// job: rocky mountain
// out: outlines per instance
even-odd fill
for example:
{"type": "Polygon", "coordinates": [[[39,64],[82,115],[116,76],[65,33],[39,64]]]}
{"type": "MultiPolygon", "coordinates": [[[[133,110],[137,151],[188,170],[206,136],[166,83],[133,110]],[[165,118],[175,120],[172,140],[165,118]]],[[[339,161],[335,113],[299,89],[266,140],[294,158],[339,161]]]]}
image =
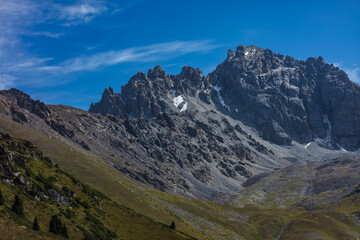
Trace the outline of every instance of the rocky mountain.
{"type": "Polygon", "coordinates": [[[304,144],[314,141],[323,146],[335,149],[344,148],[348,150],[357,150],[360,146],[360,104],[360,89],[358,85],[350,81],[345,72],[331,64],[327,64],[322,57],[317,58],[309,57],[306,61],[296,60],[292,57],[274,53],[268,49],[263,49],[253,46],[245,47],[240,45],[235,52],[229,49],[227,59],[222,63],[209,76],[204,77],[199,69],[184,67],[181,73],[176,76],[166,74],[160,66],[150,69],[147,75],[141,72],[131,78],[128,84],[122,86],[121,94],[115,93],[112,88],[106,89],[100,102],[90,105],[90,112],[116,115],[120,114],[135,118],[153,118],[164,112],[169,113],[175,112],[203,110],[213,107],[223,114],[240,121],[256,130],[259,136],[272,143],[282,145],[290,145],[294,141],[304,144]]]}
{"type": "Polygon", "coordinates": [[[205,198],[212,198],[221,192],[226,191],[236,192],[242,188],[239,182],[243,182],[252,175],[283,166],[288,165],[289,161],[285,159],[286,154],[275,155],[274,151],[258,142],[251,134],[251,130],[216,111],[197,112],[163,113],[152,119],[131,118],[121,115],[99,115],[65,106],[56,106],[46,105],[41,102],[32,100],[27,94],[15,89],[0,92],[2,115],[22,124],[27,125],[51,136],[61,142],[65,142],[70,146],[75,144],[105,159],[116,169],[139,181],[150,184],[159,189],[185,195],[190,195],[205,198]]]}
{"type": "Polygon", "coordinates": [[[183,67],[182,72],[176,76],[168,75],[160,66],[156,66],[154,69],[150,69],[147,75],[141,71],[130,79],[128,84],[122,86],[121,94],[114,93],[112,88],[105,89],[101,101],[90,106],[90,112],[99,113],[108,113],[114,115],[127,115],[136,118],[153,118],[164,112],[181,112],[187,110],[187,104],[182,95],[183,94],[193,97],[197,96],[199,92],[210,88],[208,80],[202,73],[200,69],[194,69],[190,67],[183,67]]]}
{"type": "Polygon", "coordinates": [[[287,166],[295,162],[304,162],[315,159],[319,160],[345,156],[358,156],[356,150],[359,146],[358,101],[360,90],[359,86],[349,80],[344,72],[332,65],[326,64],[322,58],[310,58],[306,61],[301,61],[252,46],[247,47],[239,46],[235,53],[229,50],[227,59],[205,78],[200,70],[185,66],[177,76],[167,74],[159,65],[149,70],[147,74],[141,72],[132,77],[127,85],[123,86],[120,94],[109,88],[104,91],[101,101],[91,105],[89,112],[61,105],[57,106],[46,105],[15,89],[0,92],[0,114],[5,117],[38,130],[69,146],[76,145],[106,160],[108,164],[138,181],[149,184],[163,191],[209,199],[217,199],[224,194],[235,194],[243,189],[242,182],[249,178],[258,174],[287,166]]]}
{"type": "MultiPolygon", "coordinates": [[[[97,235],[91,229],[95,221],[106,235],[114,231],[121,238],[132,238],[138,230],[144,238],[166,238],[235,239],[359,239],[360,220],[359,177],[359,86],[349,80],[346,74],[320,57],[301,61],[252,46],[247,47],[239,46],[235,52],[229,50],[227,58],[209,76],[203,76],[201,70],[185,66],[177,76],[167,74],[160,66],[137,74],[117,93],[111,88],[105,89],[101,101],[92,105],[88,111],[61,105],[47,105],[16,89],[0,91],[0,130],[29,139],[32,143],[19,141],[5,134],[0,134],[2,186],[6,194],[19,192],[33,207],[25,213],[31,217],[41,213],[35,195],[45,204],[63,216],[72,236],[97,235]],[[113,196],[122,204],[156,220],[151,220],[111,201],[107,198],[76,183],[31,145],[36,145],[72,173],[91,185],[113,196]],[[74,205],[76,199],[61,188],[65,183],[84,200],[74,205]],[[167,224],[175,219],[179,233],[155,221],[167,224]],[[78,214],[73,218],[67,218],[66,209],[72,209],[78,214]],[[85,227],[78,232],[77,221],[84,221],[85,227]],[[140,222],[144,224],[138,229],[130,230],[140,222]],[[46,201],[41,198],[43,193],[50,198],[46,201]],[[92,205],[87,212],[85,201],[92,205]]],[[[49,215],[40,220],[40,225],[49,220],[49,215]]],[[[1,216],[9,216],[9,209],[5,208],[6,212],[1,216]]]]}

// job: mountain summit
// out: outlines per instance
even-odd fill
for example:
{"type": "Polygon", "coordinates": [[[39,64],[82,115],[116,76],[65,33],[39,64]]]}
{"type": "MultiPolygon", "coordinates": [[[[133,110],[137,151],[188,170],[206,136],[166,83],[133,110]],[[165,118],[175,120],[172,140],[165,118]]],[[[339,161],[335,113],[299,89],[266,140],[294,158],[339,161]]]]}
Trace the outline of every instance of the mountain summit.
{"type": "Polygon", "coordinates": [[[360,87],[349,80],[345,72],[331,64],[327,64],[322,57],[310,57],[305,61],[274,53],[270,50],[251,46],[245,47],[241,45],[235,51],[229,50],[226,60],[217,66],[216,70],[205,77],[200,70],[189,67],[184,67],[179,75],[169,75],[159,66],[149,70],[147,75],[141,71],[131,78],[128,84],[122,86],[121,94],[115,93],[111,88],[105,89],[101,101],[91,105],[89,111],[95,113],[119,115],[127,115],[134,118],[154,118],[163,113],[170,113],[188,111],[203,111],[214,109],[255,129],[261,138],[275,144],[282,145],[291,145],[293,141],[303,144],[315,142],[325,148],[354,150],[360,148],[360,87]]]}

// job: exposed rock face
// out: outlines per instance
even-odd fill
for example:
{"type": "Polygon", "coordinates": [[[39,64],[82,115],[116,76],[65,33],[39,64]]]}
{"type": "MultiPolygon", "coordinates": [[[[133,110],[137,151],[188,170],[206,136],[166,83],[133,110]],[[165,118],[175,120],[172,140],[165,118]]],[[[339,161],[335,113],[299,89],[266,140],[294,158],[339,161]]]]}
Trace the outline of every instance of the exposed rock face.
{"type": "MultiPolygon", "coordinates": [[[[138,73],[122,89],[121,94],[117,94],[111,89],[106,89],[100,102],[92,105],[89,110],[95,113],[126,114],[132,117],[140,118],[144,117],[149,118],[155,117],[162,112],[173,112],[179,110],[173,106],[173,98],[180,95],[184,98],[191,97],[197,97],[204,103],[214,106],[221,112],[250,126],[254,127],[262,138],[276,144],[285,145],[290,145],[293,139],[300,143],[307,143],[315,140],[324,147],[333,148],[343,147],[350,150],[358,149],[360,145],[360,86],[350,81],[344,72],[331,64],[326,64],[322,57],[316,58],[311,57],[304,61],[295,60],[291,57],[273,53],[270,49],[263,49],[253,46],[245,47],[240,45],[235,52],[229,50],[227,59],[216,68],[208,77],[204,77],[199,69],[184,67],[181,73],[176,76],[168,75],[158,66],[150,70],[148,74],[138,73]]],[[[185,107],[198,111],[198,106],[189,104],[185,107]]]]}
{"type": "Polygon", "coordinates": [[[28,161],[28,157],[37,157],[42,158],[47,160],[47,158],[43,156],[41,152],[34,150],[31,142],[15,140],[7,134],[0,133],[0,173],[1,175],[0,180],[7,184],[14,184],[28,191],[33,191],[36,187],[32,180],[29,177],[22,174],[21,173],[20,169],[25,170],[28,161]],[[20,154],[16,151],[20,151],[24,154],[20,154]]]}
{"type": "MultiPolygon", "coordinates": [[[[17,100],[24,94],[19,91],[10,94],[9,91],[0,91],[0,111],[1,115],[32,127],[49,135],[54,139],[72,146],[76,145],[97,155],[106,160],[116,169],[139,181],[150,184],[158,189],[175,193],[211,199],[220,192],[227,191],[238,192],[242,187],[240,183],[255,174],[283,166],[288,165],[289,162],[276,155],[271,149],[261,143],[249,134],[248,129],[243,129],[241,123],[236,123],[219,112],[211,110],[201,112],[182,111],[174,106],[173,113],[161,113],[155,118],[148,119],[136,118],[131,118],[121,115],[107,115],[95,114],[65,106],[45,106],[50,115],[37,114],[30,108],[26,109],[17,105],[17,100]],[[17,118],[12,112],[24,115],[22,120],[17,118]]],[[[198,75],[199,71],[188,68],[183,76],[194,74],[198,75]]],[[[193,85],[188,85],[185,89],[190,92],[193,85]]],[[[189,96],[186,101],[196,101],[189,96]]],[[[27,102],[33,102],[28,95],[27,102]]]]}
{"type": "Polygon", "coordinates": [[[102,99],[99,103],[91,104],[89,111],[95,113],[108,113],[114,115],[126,115],[138,118],[152,118],[156,117],[163,112],[173,112],[173,110],[177,108],[181,109],[184,106],[181,103],[174,105],[172,101],[173,98],[182,94],[189,94],[190,96],[194,96],[197,90],[202,89],[208,86],[207,80],[202,74],[201,70],[188,67],[184,67],[179,75],[175,76],[169,75],[158,65],[154,69],[150,69],[147,75],[141,71],[131,78],[128,84],[122,86],[121,94],[114,93],[112,88],[105,89],[102,99]]]}
{"type": "MultiPolygon", "coordinates": [[[[27,95],[18,90],[0,91],[0,115],[26,125],[45,133],[59,142],[80,147],[102,158],[118,170],[139,181],[150,184],[161,190],[187,195],[212,199],[224,192],[238,192],[243,188],[242,183],[252,176],[286,166],[292,163],[316,158],[342,156],[346,151],[332,151],[342,147],[348,150],[360,148],[360,87],[348,79],[345,73],[332,65],[326,64],[322,58],[310,58],[306,61],[301,61],[252,46],[248,47],[239,46],[235,52],[229,50],[227,59],[216,68],[208,77],[204,77],[200,70],[185,66],[177,76],[167,74],[159,65],[149,70],[147,74],[140,72],[130,79],[129,83],[123,86],[120,94],[109,88],[104,91],[101,101],[91,105],[89,112],[65,106],[51,106],[33,100],[27,95]]],[[[261,179],[255,177],[244,185],[254,184],[261,179]]]]}
{"type": "MultiPolygon", "coordinates": [[[[7,91],[3,91],[2,94],[6,95],[15,105],[27,110],[27,111],[31,112],[41,118],[47,117],[50,113],[50,112],[46,105],[38,100],[34,101],[34,100],[30,98],[30,96],[19,90],[13,88],[7,91]]],[[[18,122],[21,122],[26,120],[26,116],[22,113],[15,110],[15,108],[11,107],[11,112],[14,116],[14,120],[18,122]]]]}
{"type": "Polygon", "coordinates": [[[292,139],[305,144],[315,138],[322,139],[326,142],[334,141],[345,148],[354,149],[359,147],[360,115],[360,89],[358,85],[350,81],[345,73],[332,65],[326,64],[322,57],[316,58],[311,57],[304,61],[295,60],[291,57],[273,53],[267,49],[261,49],[253,46],[247,47],[239,46],[234,55],[230,55],[214,72],[209,75],[210,82],[221,89],[221,94],[225,102],[229,107],[232,115],[246,123],[255,126],[259,131],[262,137],[278,144],[290,144],[292,139]]]}

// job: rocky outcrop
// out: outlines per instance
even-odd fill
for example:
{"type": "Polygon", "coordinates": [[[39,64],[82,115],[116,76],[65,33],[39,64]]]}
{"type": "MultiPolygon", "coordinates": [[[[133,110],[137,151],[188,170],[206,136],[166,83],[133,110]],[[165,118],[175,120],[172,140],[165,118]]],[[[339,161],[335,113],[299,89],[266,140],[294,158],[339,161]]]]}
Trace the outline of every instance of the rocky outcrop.
{"type": "Polygon", "coordinates": [[[41,201],[40,195],[44,199],[50,198],[62,205],[66,206],[70,205],[69,199],[61,194],[56,190],[54,188],[51,178],[46,178],[40,173],[37,177],[27,166],[28,161],[45,161],[49,167],[55,167],[49,158],[46,157],[29,142],[24,140],[15,139],[6,134],[0,132],[0,169],[1,179],[4,183],[17,186],[23,189],[31,196],[39,201],[41,201]],[[25,175],[21,173],[25,171],[25,175]]]}
{"type": "MultiPolygon", "coordinates": [[[[14,88],[11,89],[7,91],[0,91],[2,95],[4,95],[8,98],[11,103],[36,115],[41,118],[43,118],[49,115],[50,111],[46,105],[42,102],[38,100],[33,100],[30,96],[19,90],[14,88]]],[[[18,121],[26,120],[26,116],[22,113],[18,112],[13,108],[11,108],[11,110],[16,117],[19,118],[18,121]]],[[[13,119],[16,120],[18,119],[13,119]]]]}
{"type": "Polygon", "coordinates": [[[316,58],[311,57],[304,61],[295,60],[291,57],[273,53],[271,50],[258,48],[253,46],[247,47],[239,46],[234,54],[229,54],[228,58],[209,75],[209,81],[220,90],[219,92],[225,104],[229,107],[230,113],[233,117],[239,119],[249,125],[256,127],[263,138],[278,144],[290,144],[292,140],[304,143],[317,139],[335,148],[337,144],[349,149],[355,149],[359,148],[360,114],[360,89],[358,85],[350,81],[344,72],[331,64],[326,64],[322,57],[316,58]]]}
{"type": "MultiPolygon", "coordinates": [[[[124,114],[137,118],[152,118],[163,112],[171,113],[182,109],[183,105],[174,107],[175,97],[180,96],[181,103],[185,105],[185,99],[194,97],[215,108],[224,114],[255,128],[263,139],[279,145],[291,145],[293,140],[303,144],[313,141],[324,147],[335,149],[342,147],[349,150],[354,150],[360,148],[360,87],[349,80],[345,72],[331,64],[327,64],[322,57],[315,58],[311,57],[304,61],[274,53],[268,49],[263,49],[253,46],[245,47],[241,45],[235,51],[229,50],[227,59],[216,68],[208,77],[204,77],[199,69],[184,67],[181,73],[176,76],[168,75],[159,66],[149,70],[148,75],[139,72],[127,84],[122,87],[121,94],[117,94],[110,88],[105,90],[102,100],[98,103],[91,105],[90,111],[97,113],[124,114]]],[[[199,105],[187,103],[185,110],[199,110],[199,105]]]]}
{"type": "Polygon", "coordinates": [[[121,88],[121,94],[115,93],[112,87],[105,89],[101,101],[91,105],[89,111],[95,113],[118,115],[127,115],[131,117],[142,118],[152,118],[156,117],[161,113],[166,112],[170,113],[182,108],[184,103],[175,104],[173,99],[184,94],[194,96],[199,89],[205,88],[208,84],[207,80],[202,74],[201,70],[188,67],[184,67],[179,75],[175,76],[166,74],[164,70],[160,66],[156,66],[154,69],[150,69],[147,74],[140,72],[133,76],[128,83],[121,88]]]}

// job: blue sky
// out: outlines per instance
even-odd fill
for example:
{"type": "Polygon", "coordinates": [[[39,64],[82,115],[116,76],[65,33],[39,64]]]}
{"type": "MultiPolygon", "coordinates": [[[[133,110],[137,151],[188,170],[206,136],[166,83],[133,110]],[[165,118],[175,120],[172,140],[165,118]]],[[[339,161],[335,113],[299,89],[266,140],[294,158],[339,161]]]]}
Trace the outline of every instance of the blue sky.
{"type": "Polygon", "coordinates": [[[351,80],[360,83],[360,1],[305,1],[208,1],[184,0],[180,1],[134,0],[129,1],[119,0],[58,1],[54,0],[0,0],[0,89],[15,87],[48,104],[66,104],[87,110],[91,102],[98,102],[105,87],[112,86],[116,92],[138,71],[146,71],[156,65],[161,65],[168,73],[177,74],[184,65],[201,68],[206,75],[226,58],[228,48],[234,49],[239,45],[254,45],[300,59],[305,59],[310,56],[322,56],[328,63],[335,63],[347,72],[351,80]]]}

